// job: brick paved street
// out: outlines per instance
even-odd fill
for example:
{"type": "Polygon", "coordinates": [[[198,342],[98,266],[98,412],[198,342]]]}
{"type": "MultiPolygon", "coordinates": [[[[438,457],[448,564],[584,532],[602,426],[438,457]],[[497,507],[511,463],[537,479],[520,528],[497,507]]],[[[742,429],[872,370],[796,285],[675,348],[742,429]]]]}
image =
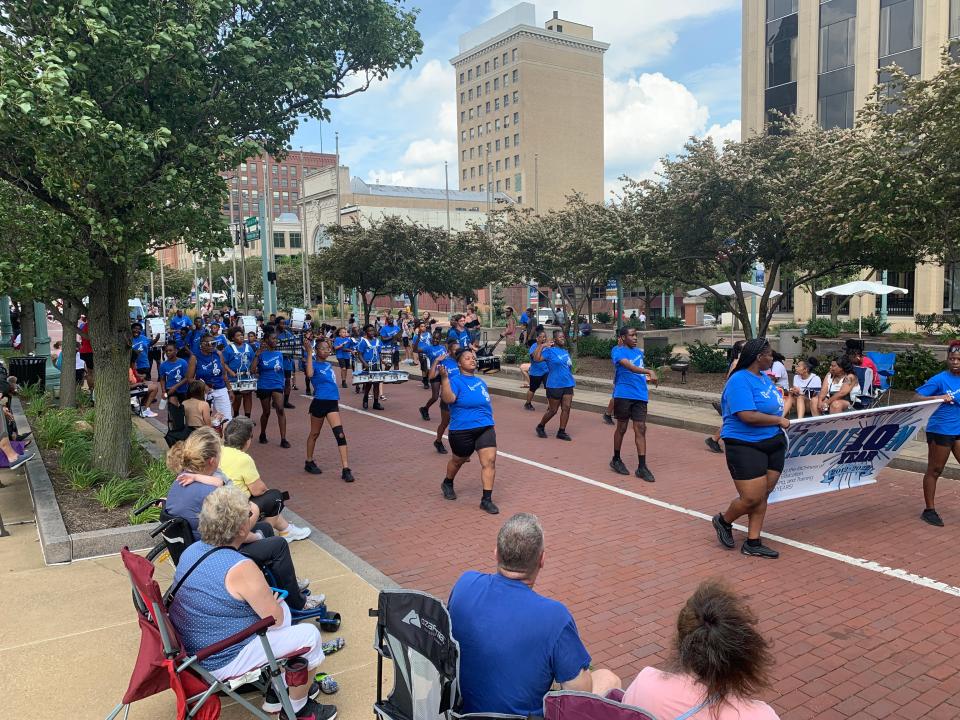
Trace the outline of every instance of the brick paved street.
{"type": "MultiPolygon", "coordinates": [[[[775,688],[769,698],[784,718],[954,718],[960,716],[960,629],[957,625],[960,587],[960,483],[943,479],[937,502],[948,526],[934,529],[920,522],[920,475],[887,469],[876,486],[771,506],[764,530],[799,544],[769,543],[783,553],[778,561],[751,559],[721,548],[706,518],[726,505],[734,491],[722,456],[707,453],[697,433],[650,425],[648,461],[658,480],[652,485],[608,470],[611,430],[593,413],[574,411],[568,429],[575,441],[539,440],[533,432],[539,413],[525,412],[515,400],[493,397],[500,454],[494,497],[502,511],[497,518],[480,512],[479,464],[474,460],[459,473],[457,502],[445,502],[438,491],[446,460],[434,452],[430,436],[416,429],[435,429],[435,422],[421,422],[416,409],[428,395],[414,382],[388,387],[385,413],[342,412],[356,484],[340,482],[333,437],[325,429],[316,457],[325,474],[313,478],[302,471],[308,399],[294,398],[297,409],[288,411],[292,449],[280,449],[275,424],[270,427],[271,445],[253,445],[253,453],[268,484],[292,491],[291,508],[398,583],[445,597],[463,569],[493,570],[495,536],[501,522],[516,511],[534,511],[542,520],[546,534],[546,561],[536,589],[568,604],[597,666],[610,667],[628,682],[643,666],[664,661],[678,608],[702,578],[722,576],[749,595],[773,644],[778,662],[775,688]]],[[[359,408],[359,396],[345,390],[343,407],[359,408]]],[[[631,446],[623,456],[632,470],[636,460],[631,446]]]]}

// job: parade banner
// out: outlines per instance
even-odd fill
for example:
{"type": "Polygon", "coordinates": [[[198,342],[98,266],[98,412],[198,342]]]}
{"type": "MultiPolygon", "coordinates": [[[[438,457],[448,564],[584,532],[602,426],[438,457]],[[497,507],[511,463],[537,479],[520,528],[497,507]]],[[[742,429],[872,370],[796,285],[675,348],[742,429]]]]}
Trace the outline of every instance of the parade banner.
{"type": "Polygon", "coordinates": [[[942,401],[934,400],[792,421],[787,431],[788,445],[784,470],[776,487],[767,500],[771,503],[852,488],[875,483],[877,474],[926,423],[942,401]]]}

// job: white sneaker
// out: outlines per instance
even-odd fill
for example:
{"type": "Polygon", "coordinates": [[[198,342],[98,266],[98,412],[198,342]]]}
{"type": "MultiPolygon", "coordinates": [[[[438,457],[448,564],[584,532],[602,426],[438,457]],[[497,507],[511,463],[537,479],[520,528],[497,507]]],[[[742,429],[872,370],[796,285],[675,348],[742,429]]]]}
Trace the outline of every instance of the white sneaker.
{"type": "Polygon", "coordinates": [[[154,418],[158,416],[158,414],[150,409],[149,408],[145,408],[142,413],[142,416],[145,417],[150,418],[154,418]]]}
{"type": "Polygon", "coordinates": [[[285,539],[289,543],[299,540],[303,540],[310,536],[311,530],[308,528],[299,527],[290,522],[286,531],[279,533],[281,537],[285,539]]]}
{"type": "Polygon", "coordinates": [[[298,587],[301,592],[302,593],[309,588],[310,580],[309,578],[297,578],[298,587]]]}
{"type": "Polygon", "coordinates": [[[306,610],[312,610],[325,604],[325,595],[321,594],[311,594],[306,599],[303,609],[306,610]]]}

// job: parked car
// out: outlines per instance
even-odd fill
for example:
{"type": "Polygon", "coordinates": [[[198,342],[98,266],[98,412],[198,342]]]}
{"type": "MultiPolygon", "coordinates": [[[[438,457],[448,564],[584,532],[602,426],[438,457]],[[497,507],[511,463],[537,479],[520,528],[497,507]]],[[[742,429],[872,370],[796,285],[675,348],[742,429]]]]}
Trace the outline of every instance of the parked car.
{"type": "Polygon", "coordinates": [[[712,314],[704,313],[703,318],[703,324],[708,327],[713,326],[719,325],[720,321],[717,317],[712,314]]]}
{"type": "Polygon", "coordinates": [[[549,324],[556,324],[556,319],[554,311],[549,308],[541,308],[537,310],[537,320],[538,324],[546,325],[549,324]]]}

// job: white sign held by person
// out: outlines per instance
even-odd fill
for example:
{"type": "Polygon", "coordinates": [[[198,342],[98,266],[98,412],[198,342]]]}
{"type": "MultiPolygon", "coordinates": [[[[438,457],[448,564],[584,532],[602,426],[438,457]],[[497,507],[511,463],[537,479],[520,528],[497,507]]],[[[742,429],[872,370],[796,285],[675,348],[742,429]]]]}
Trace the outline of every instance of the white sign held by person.
{"type": "Polygon", "coordinates": [[[244,333],[244,338],[245,340],[250,332],[257,333],[257,324],[255,316],[244,315],[240,318],[244,333]]]}
{"type": "Polygon", "coordinates": [[[293,308],[291,312],[291,329],[299,331],[304,329],[305,321],[305,310],[301,308],[293,308]]]}
{"type": "Polygon", "coordinates": [[[876,483],[877,473],[889,463],[906,443],[914,437],[941,403],[935,400],[792,421],[787,434],[789,443],[783,473],[769,499],[771,503],[876,483]]]}
{"type": "Polygon", "coordinates": [[[159,343],[166,343],[166,331],[164,319],[165,318],[157,317],[147,319],[147,333],[151,339],[159,335],[159,343]]]}

